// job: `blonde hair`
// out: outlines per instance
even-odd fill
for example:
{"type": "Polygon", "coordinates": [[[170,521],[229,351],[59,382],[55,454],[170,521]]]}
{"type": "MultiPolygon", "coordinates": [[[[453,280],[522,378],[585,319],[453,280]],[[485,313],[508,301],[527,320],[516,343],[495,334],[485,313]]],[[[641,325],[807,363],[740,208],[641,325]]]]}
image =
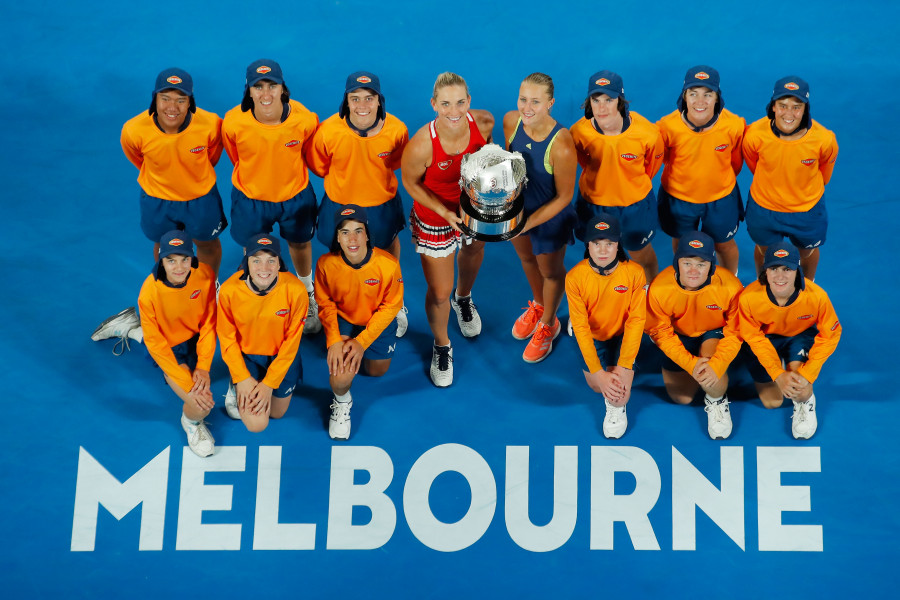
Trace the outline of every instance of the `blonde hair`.
{"type": "Polygon", "coordinates": [[[554,86],[552,78],[548,75],[539,72],[535,72],[525,77],[522,83],[527,83],[544,86],[546,87],[551,101],[554,97],[554,86]]]}
{"type": "Polygon", "coordinates": [[[450,72],[446,72],[439,74],[435,82],[433,90],[433,99],[436,99],[440,89],[451,86],[461,86],[465,89],[467,97],[470,94],[464,78],[457,74],[450,72]]]}

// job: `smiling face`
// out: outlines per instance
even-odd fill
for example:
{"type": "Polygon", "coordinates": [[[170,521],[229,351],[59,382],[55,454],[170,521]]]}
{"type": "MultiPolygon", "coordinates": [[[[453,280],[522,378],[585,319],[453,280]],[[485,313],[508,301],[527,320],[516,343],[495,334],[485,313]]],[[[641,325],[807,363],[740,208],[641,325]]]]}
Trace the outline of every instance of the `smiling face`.
{"type": "Polygon", "coordinates": [[[696,257],[683,257],[678,260],[678,270],[679,282],[684,289],[688,291],[696,291],[705,284],[709,277],[709,273],[711,268],[711,263],[696,257]]]}
{"type": "Polygon", "coordinates": [[[347,101],[349,109],[349,117],[352,124],[358,129],[366,129],[374,125],[377,119],[379,103],[378,95],[372,90],[361,88],[347,94],[347,101]]]}
{"type": "Polygon", "coordinates": [[[613,98],[605,94],[595,94],[590,100],[593,117],[599,127],[604,131],[620,131],[624,123],[624,119],[618,108],[618,98],[613,98]]]}
{"type": "Polygon", "coordinates": [[[465,87],[461,85],[448,85],[439,89],[431,101],[432,107],[437,113],[437,121],[443,126],[454,129],[461,127],[467,127],[465,116],[470,106],[471,99],[465,87]]]}
{"type": "Polygon", "coordinates": [[[688,119],[694,124],[700,126],[705,125],[713,118],[718,95],[708,88],[701,86],[690,88],[684,92],[684,105],[686,109],[688,119]]]}
{"type": "Polygon", "coordinates": [[[262,249],[249,257],[247,261],[249,274],[251,280],[256,287],[261,290],[268,289],[276,279],[279,271],[280,261],[278,257],[271,253],[263,250],[262,249]]]}
{"type": "Polygon", "coordinates": [[[806,106],[803,102],[792,96],[787,96],[778,99],[773,103],[774,120],[775,126],[783,133],[790,134],[796,131],[800,125],[806,106]]]}
{"type": "Polygon", "coordinates": [[[280,122],[283,109],[282,94],[284,89],[282,84],[278,84],[265,79],[257,82],[249,88],[249,93],[254,105],[254,113],[261,122],[266,122],[274,120],[280,122]]]}
{"type": "Polygon", "coordinates": [[[167,281],[173,285],[181,285],[186,281],[190,273],[193,258],[189,256],[177,254],[171,254],[161,259],[167,281]]]}
{"type": "Polygon", "coordinates": [[[344,255],[347,261],[354,265],[358,264],[364,260],[367,254],[368,250],[367,244],[368,238],[365,225],[359,221],[351,220],[345,220],[337,230],[337,240],[344,255]]]}
{"type": "Polygon", "coordinates": [[[156,95],[156,108],[157,120],[161,128],[167,133],[177,133],[185,121],[190,107],[190,97],[179,90],[171,89],[167,89],[160,92],[156,95]]]}
{"type": "Polygon", "coordinates": [[[601,238],[590,241],[588,245],[589,256],[595,264],[602,268],[606,267],[616,259],[618,252],[619,243],[606,239],[601,238]]]}
{"type": "Polygon", "coordinates": [[[797,271],[780,265],[766,269],[766,280],[773,295],[777,298],[788,298],[793,294],[796,288],[795,284],[797,271]]]}
{"type": "Polygon", "coordinates": [[[524,125],[531,127],[539,126],[548,116],[555,100],[551,98],[547,86],[528,82],[523,82],[520,87],[517,106],[520,116],[524,125]]]}

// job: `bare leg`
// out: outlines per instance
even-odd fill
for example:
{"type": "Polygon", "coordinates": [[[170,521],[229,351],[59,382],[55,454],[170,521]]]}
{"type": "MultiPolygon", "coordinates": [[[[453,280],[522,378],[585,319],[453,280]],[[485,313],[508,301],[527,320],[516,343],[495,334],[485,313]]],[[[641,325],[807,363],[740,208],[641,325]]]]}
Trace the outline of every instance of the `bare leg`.
{"type": "Polygon", "coordinates": [[[435,344],[443,346],[450,344],[447,329],[450,307],[449,298],[453,291],[454,275],[454,259],[452,255],[446,257],[438,258],[420,254],[420,258],[426,283],[425,310],[427,319],[433,333],[435,344]]]}
{"type": "Polygon", "coordinates": [[[530,238],[529,236],[519,236],[511,240],[513,246],[520,260],[535,302],[540,305],[544,306],[543,295],[544,282],[536,258],[533,253],[530,238]]]}
{"type": "Polygon", "coordinates": [[[199,261],[209,265],[217,275],[221,263],[222,251],[220,240],[217,238],[209,241],[203,241],[193,240],[197,248],[197,257],[199,261]]]}
{"type": "Polygon", "coordinates": [[[551,254],[542,254],[535,256],[539,267],[543,282],[542,292],[543,302],[545,308],[542,318],[543,323],[552,327],[556,319],[556,314],[565,291],[565,281],[566,271],[564,265],[566,246],[551,254]]]}
{"type": "Polygon", "coordinates": [[[657,256],[652,246],[650,244],[639,250],[629,251],[631,258],[644,269],[645,275],[649,284],[658,273],[659,269],[657,256]]]}
{"type": "Polygon", "coordinates": [[[307,276],[311,274],[312,270],[312,261],[311,242],[302,243],[288,242],[290,255],[294,266],[298,276],[307,276]]]}
{"type": "Polygon", "coordinates": [[[466,244],[461,241],[457,259],[459,271],[458,280],[456,288],[458,296],[467,296],[471,294],[473,286],[481,266],[484,256],[484,246],[485,242],[476,240],[470,244],[466,244]]]}
{"type": "Polygon", "coordinates": [[[812,281],[814,281],[820,255],[819,248],[815,248],[811,249],[800,249],[800,263],[804,277],[812,281]]]}
{"type": "Polygon", "coordinates": [[[737,274],[739,263],[739,249],[735,240],[732,239],[720,244],[715,244],[719,265],[727,269],[733,274],[737,274]]]}

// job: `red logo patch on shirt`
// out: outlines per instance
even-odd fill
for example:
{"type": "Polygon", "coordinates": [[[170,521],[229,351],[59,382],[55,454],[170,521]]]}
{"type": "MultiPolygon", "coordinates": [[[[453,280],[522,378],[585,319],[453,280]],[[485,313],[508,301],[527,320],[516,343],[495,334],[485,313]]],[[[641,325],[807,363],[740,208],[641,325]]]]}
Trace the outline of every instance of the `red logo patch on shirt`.
{"type": "Polygon", "coordinates": [[[811,165],[815,163],[816,161],[816,159],[811,159],[802,159],[801,162],[802,164],[807,165],[811,165]]]}
{"type": "Polygon", "coordinates": [[[178,238],[175,238],[171,240],[167,243],[171,246],[180,246],[184,244],[184,241],[178,238]]]}
{"type": "Polygon", "coordinates": [[[401,277],[397,279],[398,284],[399,283],[403,283],[403,281],[402,277],[401,277]]]}
{"type": "Polygon", "coordinates": [[[724,144],[715,147],[715,151],[719,152],[723,152],[727,149],[729,145],[728,144],[724,144]]]}
{"type": "Polygon", "coordinates": [[[277,311],[276,311],[275,315],[281,317],[283,317],[289,314],[289,310],[287,309],[281,309],[277,311]]]}
{"type": "Polygon", "coordinates": [[[285,144],[285,147],[292,147],[297,145],[301,143],[297,140],[291,140],[285,144]]]}
{"type": "Polygon", "coordinates": [[[784,88],[788,89],[789,90],[795,91],[799,89],[799,85],[797,83],[793,82],[789,82],[785,84],[784,83],[784,88]]]}
{"type": "Polygon", "coordinates": [[[451,165],[453,161],[449,160],[437,163],[438,168],[442,170],[447,170],[451,165]]]}
{"type": "Polygon", "coordinates": [[[263,66],[258,67],[256,70],[257,73],[262,74],[266,74],[272,71],[272,69],[268,66],[263,65],[263,66]]]}
{"type": "Polygon", "coordinates": [[[364,84],[369,83],[372,81],[370,77],[364,75],[357,78],[356,81],[364,84]]]}
{"type": "Polygon", "coordinates": [[[691,247],[697,249],[702,248],[704,247],[703,243],[698,240],[693,240],[687,244],[691,247]]]}
{"type": "Polygon", "coordinates": [[[175,75],[172,75],[166,79],[167,82],[173,84],[179,84],[183,82],[182,78],[179,77],[175,75]]]}
{"type": "Polygon", "coordinates": [[[199,297],[201,293],[200,289],[193,291],[190,297],[190,299],[195,299],[199,297]]]}
{"type": "Polygon", "coordinates": [[[355,214],[355,209],[352,209],[348,208],[343,210],[342,210],[340,214],[342,216],[346,216],[350,215],[355,214]]]}
{"type": "Polygon", "coordinates": [[[623,293],[627,292],[629,288],[626,286],[619,285],[614,288],[615,291],[619,293],[623,293]]]}
{"type": "Polygon", "coordinates": [[[832,326],[830,330],[833,331],[839,326],[839,321],[836,321],[834,325],[832,326]]]}
{"type": "Polygon", "coordinates": [[[630,162],[631,161],[635,160],[637,157],[637,155],[629,153],[624,154],[620,155],[623,159],[630,162]]]}
{"type": "Polygon", "coordinates": [[[774,252],[774,256],[778,257],[779,258],[783,258],[789,255],[789,251],[782,249],[780,249],[774,252]]]}
{"type": "Polygon", "coordinates": [[[701,71],[694,75],[696,79],[704,80],[709,79],[709,75],[706,73],[701,71]]]}
{"type": "Polygon", "coordinates": [[[710,304],[712,305],[707,305],[706,308],[710,310],[723,310],[721,307],[716,304],[710,304]]]}
{"type": "Polygon", "coordinates": [[[814,317],[810,314],[805,314],[807,315],[802,315],[797,317],[798,320],[808,320],[814,317]]]}
{"type": "Polygon", "coordinates": [[[190,150],[191,153],[198,153],[204,151],[208,147],[204,146],[199,146],[191,149],[190,150]]]}
{"type": "Polygon", "coordinates": [[[595,84],[601,86],[606,86],[610,85],[610,80],[609,80],[605,78],[601,78],[597,80],[596,79],[595,84]]]}
{"type": "Polygon", "coordinates": [[[393,153],[389,151],[386,152],[382,152],[377,155],[380,158],[385,158],[391,155],[393,153]]]}
{"type": "Polygon", "coordinates": [[[363,282],[366,284],[372,286],[378,285],[381,281],[378,279],[368,279],[363,282]]]}

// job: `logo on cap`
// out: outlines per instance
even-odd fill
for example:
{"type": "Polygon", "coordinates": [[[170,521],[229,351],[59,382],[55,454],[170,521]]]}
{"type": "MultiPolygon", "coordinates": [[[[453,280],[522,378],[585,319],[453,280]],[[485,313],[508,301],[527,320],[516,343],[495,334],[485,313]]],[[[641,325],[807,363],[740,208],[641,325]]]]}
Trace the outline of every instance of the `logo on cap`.
{"type": "Polygon", "coordinates": [[[610,225],[605,222],[600,221],[602,222],[598,222],[595,226],[595,228],[602,231],[610,228],[610,225]]]}
{"type": "Polygon", "coordinates": [[[635,154],[627,153],[625,154],[620,155],[623,159],[630,162],[638,157],[635,154]]]}
{"type": "Polygon", "coordinates": [[[692,240],[687,244],[693,248],[702,248],[703,246],[702,242],[698,240],[692,240]]]}
{"type": "Polygon", "coordinates": [[[349,208],[341,211],[340,215],[345,216],[350,215],[355,213],[355,210],[353,209],[349,209],[349,208]]]}
{"type": "Polygon", "coordinates": [[[264,237],[263,238],[259,238],[256,243],[262,245],[271,245],[272,243],[273,242],[269,239],[264,237]]]}
{"type": "Polygon", "coordinates": [[[356,79],[357,82],[365,84],[371,82],[372,80],[370,77],[366,76],[361,76],[356,79]]]}
{"type": "Polygon", "coordinates": [[[695,73],[695,78],[698,79],[702,80],[709,79],[710,76],[706,73],[701,71],[696,74],[695,73]]]}
{"type": "Polygon", "coordinates": [[[714,147],[715,151],[721,152],[725,151],[728,147],[728,144],[725,144],[714,147]]]}
{"type": "Polygon", "coordinates": [[[774,256],[779,258],[783,258],[787,257],[789,254],[788,250],[783,249],[779,249],[774,252],[774,256]]]}
{"type": "Polygon", "coordinates": [[[786,89],[794,91],[799,90],[799,86],[797,83],[793,82],[789,82],[784,85],[786,89]]]}
{"type": "Polygon", "coordinates": [[[272,69],[268,66],[263,65],[263,66],[258,67],[256,70],[257,73],[262,74],[266,74],[272,71],[272,69]]]}
{"type": "Polygon", "coordinates": [[[606,86],[610,85],[611,81],[605,78],[600,78],[594,83],[600,86],[606,86]]]}
{"type": "Polygon", "coordinates": [[[184,244],[184,241],[178,238],[173,238],[175,239],[170,240],[169,245],[172,246],[180,246],[184,244]]]}
{"type": "Polygon", "coordinates": [[[175,84],[179,84],[183,82],[182,78],[181,78],[176,75],[171,75],[173,76],[169,76],[166,80],[168,83],[175,84]]]}

